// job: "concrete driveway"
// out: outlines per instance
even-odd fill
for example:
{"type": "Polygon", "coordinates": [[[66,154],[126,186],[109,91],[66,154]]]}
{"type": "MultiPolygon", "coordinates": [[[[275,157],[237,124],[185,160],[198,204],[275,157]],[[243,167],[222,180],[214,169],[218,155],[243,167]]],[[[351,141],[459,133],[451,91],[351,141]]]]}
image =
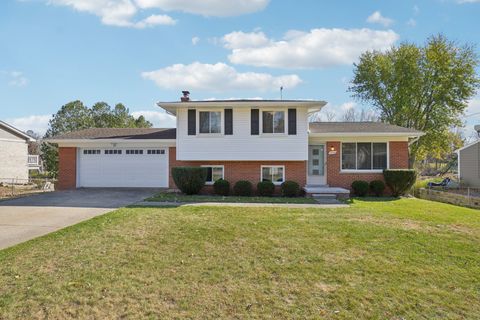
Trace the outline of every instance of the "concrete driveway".
{"type": "Polygon", "coordinates": [[[0,201],[0,249],[2,249],[80,222],[130,204],[140,201],[156,192],[156,189],[113,189],[93,188],[68,191],[62,191],[38,194],[20,198],[0,201]]]}

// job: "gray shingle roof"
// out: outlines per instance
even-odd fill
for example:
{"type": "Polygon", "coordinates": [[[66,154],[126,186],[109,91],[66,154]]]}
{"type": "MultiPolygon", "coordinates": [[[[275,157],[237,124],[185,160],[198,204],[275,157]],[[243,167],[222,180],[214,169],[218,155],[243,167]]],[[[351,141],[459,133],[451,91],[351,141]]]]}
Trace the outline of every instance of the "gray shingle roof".
{"type": "Polygon", "coordinates": [[[309,124],[309,128],[311,133],[379,133],[399,133],[412,134],[417,135],[422,134],[422,132],[412,129],[389,124],[380,122],[313,122],[309,124]]]}
{"type": "Polygon", "coordinates": [[[51,140],[85,139],[133,139],[131,140],[140,139],[176,139],[176,128],[91,128],[67,133],[53,137],[51,140]]]}

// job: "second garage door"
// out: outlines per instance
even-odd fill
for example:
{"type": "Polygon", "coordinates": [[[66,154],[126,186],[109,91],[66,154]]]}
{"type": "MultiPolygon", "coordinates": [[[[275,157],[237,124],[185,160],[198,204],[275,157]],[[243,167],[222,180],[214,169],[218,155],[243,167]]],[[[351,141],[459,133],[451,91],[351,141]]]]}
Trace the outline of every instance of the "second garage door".
{"type": "Polygon", "coordinates": [[[82,148],[78,149],[77,168],[77,187],[168,187],[168,148],[82,148]]]}

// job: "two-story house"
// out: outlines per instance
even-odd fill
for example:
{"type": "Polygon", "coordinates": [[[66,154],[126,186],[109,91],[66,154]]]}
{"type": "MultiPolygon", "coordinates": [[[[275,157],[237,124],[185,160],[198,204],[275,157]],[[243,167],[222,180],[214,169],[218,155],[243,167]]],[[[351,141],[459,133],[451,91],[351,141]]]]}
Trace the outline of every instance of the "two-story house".
{"type": "Polygon", "coordinates": [[[306,187],[327,186],[349,188],[353,181],[359,179],[366,180],[383,179],[382,171],[386,168],[408,168],[408,142],[419,137],[422,133],[409,129],[376,122],[309,122],[310,115],[320,110],[327,102],[306,100],[233,100],[191,101],[186,91],[180,102],[158,102],[159,106],[176,117],[176,129],[87,129],[55,137],[49,141],[59,144],[59,186],[63,189],[83,187],[161,187],[176,188],[170,173],[173,166],[202,166],[208,168],[207,186],[222,177],[232,184],[239,180],[250,180],[254,185],[263,180],[269,180],[278,185],[287,180],[293,180],[306,187]]]}

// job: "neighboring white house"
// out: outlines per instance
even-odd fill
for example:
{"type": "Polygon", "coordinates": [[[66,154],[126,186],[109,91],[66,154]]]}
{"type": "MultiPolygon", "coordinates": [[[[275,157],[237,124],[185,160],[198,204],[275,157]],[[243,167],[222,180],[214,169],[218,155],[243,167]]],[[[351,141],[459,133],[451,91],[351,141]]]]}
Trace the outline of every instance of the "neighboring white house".
{"type": "Polygon", "coordinates": [[[456,151],[458,155],[458,176],[460,181],[462,185],[469,187],[480,188],[480,139],[461,148],[456,151]]]}
{"type": "Polygon", "coordinates": [[[38,156],[30,156],[33,158],[29,160],[28,149],[28,142],[35,140],[23,132],[0,120],[0,182],[9,182],[11,179],[24,180],[28,179],[29,173],[29,162],[33,164],[34,159],[37,166],[38,164],[38,156]]]}

